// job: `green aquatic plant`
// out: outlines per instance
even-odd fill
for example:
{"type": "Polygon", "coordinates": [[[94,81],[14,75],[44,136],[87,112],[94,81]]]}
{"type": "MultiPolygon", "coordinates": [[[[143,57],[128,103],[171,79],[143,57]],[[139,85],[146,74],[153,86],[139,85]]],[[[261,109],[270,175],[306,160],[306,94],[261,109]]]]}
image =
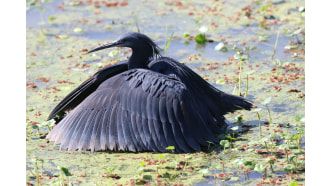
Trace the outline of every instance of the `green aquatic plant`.
{"type": "Polygon", "coordinates": [[[249,81],[248,83],[249,77],[249,75],[255,72],[254,71],[253,69],[252,71],[248,71],[243,73],[245,74],[247,78],[246,85],[246,91],[244,96],[246,99],[248,92],[248,87],[249,83],[248,85],[249,81]]]}
{"type": "Polygon", "coordinates": [[[47,121],[46,121],[41,124],[41,126],[46,127],[47,127],[48,131],[50,132],[53,128],[56,122],[54,119],[52,119],[47,121]]]}
{"type": "Polygon", "coordinates": [[[272,98],[270,97],[269,97],[263,101],[262,104],[266,106],[268,112],[269,118],[269,123],[271,124],[272,123],[272,119],[268,105],[270,102],[272,98]]]}
{"type": "Polygon", "coordinates": [[[208,40],[207,39],[205,35],[206,34],[200,33],[199,34],[195,36],[195,42],[199,44],[206,44],[208,40]]]}
{"type": "Polygon", "coordinates": [[[255,112],[258,118],[259,124],[259,137],[261,138],[262,137],[261,122],[260,114],[258,113],[262,110],[259,108],[255,108],[257,109],[252,109],[252,112],[255,112]]]}
{"type": "Polygon", "coordinates": [[[291,147],[287,144],[283,144],[279,146],[280,151],[281,149],[285,151],[286,157],[287,164],[288,162],[289,164],[289,160],[288,149],[291,147]]]}
{"type": "Polygon", "coordinates": [[[173,31],[169,39],[168,38],[168,26],[166,26],[166,30],[165,41],[165,49],[164,47],[165,55],[166,55],[168,49],[171,42],[173,38],[174,33],[173,31]]]}
{"type": "Polygon", "coordinates": [[[265,177],[267,177],[267,166],[262,165],[264,164],[259,163],[257,165],[256,163],[254,170],[259,172],[264,174],[262,175],[265,177]]]}
{"type": "Polygon", "coordinates": [[[224,147],[224,152],[225,154],[226,146],[227,148],[230,147],[231,143],[227,140],[221,140],[220,143],[220,145],[224,147]]]}
{"type": "MultiPolygon", "coordinates": [[[[272,53],[271,57],[272,62],[275,55],[277,48],[278,41],[279,37],[279,30],[277,33],[276,41],[274,46],[273,55],[272,53]]],[[[275,63],[275,67],[276,69],[276,65],[275,63]]]]}

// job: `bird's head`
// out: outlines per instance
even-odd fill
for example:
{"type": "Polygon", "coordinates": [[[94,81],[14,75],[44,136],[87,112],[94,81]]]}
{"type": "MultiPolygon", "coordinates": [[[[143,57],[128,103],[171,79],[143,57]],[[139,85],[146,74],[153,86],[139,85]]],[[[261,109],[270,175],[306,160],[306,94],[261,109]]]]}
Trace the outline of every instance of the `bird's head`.
{"type": "Polygon", "coordinates": [[[127,33],[126,35],[119,39],[111,43],[106,44],[88,51],[88,53],[91,53],[100,50],[113,47],[126,47],[131,48],[133,52],[136,51],[140,52],[143,51],[143,53],[147,53],[152,56],[147,56],[149,57],[156,56],[160,55],[160,49],[150,38],[143,34],[135,32],[130,32],[132,33],[127,33]]]}

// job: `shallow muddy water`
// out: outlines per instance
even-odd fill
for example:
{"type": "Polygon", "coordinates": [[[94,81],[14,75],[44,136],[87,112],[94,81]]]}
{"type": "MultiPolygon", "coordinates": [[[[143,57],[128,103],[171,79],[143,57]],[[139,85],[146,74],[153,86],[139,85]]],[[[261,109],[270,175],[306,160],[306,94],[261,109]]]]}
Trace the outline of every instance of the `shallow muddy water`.
{"type": "Polygon", "coordinates": [[[132,185],[136,184],[155,185],[289,185],[304,185],[305,175],[305,139],[304,135],[305,95],[305,30],[304,1],[242,1],[238,0],[228,1],[158,1],[154,0],[134,1],[91,1],[47,0],[39,2],[27,1],[26,19],[26,55],[26,103],[26,134],[26,180],[28,184],[39,185],[51,184],[56,185],[132,185]],[[244,96],[248,85],[247,97],[261,110],[242,111],[226,115],[229,130],[224,134],[219,135],[219,140],[227,140],[231,142],[231,147],[225,148],[218,144],[210,146],[210,152],[185,154],[159,153],[71,152],[57,150],[58,146],[44,139],[49,130],[44,122],[51,111],[61,99],[82,82],[102,67],[113,64],[130,56],[130,51],[125,48],[117,48],[87,55],[84,51],[119,38],[122,34],[138,30],[151,37],[162,49],[173,32],[173,39],[164,55],[172,57],[187,65],[217,88],[229,93],[238,94],[238,80],[241,75],[240,88],[244,96]],[[202,27],[207,28],[205,35],[209,42],[202,44],[197,44],[194,37],[201,33],[202,27]],[[222,42],[227,50],[216,51],[215,47],[222,42]],[[237,51],[248,58],[241,60],[237,58],[237,51]],[[262,136],[260,138],[259,120],[256,111],[260,118],[262,136]],[[231,127],[239,127],[234,132],[231,127]]]}

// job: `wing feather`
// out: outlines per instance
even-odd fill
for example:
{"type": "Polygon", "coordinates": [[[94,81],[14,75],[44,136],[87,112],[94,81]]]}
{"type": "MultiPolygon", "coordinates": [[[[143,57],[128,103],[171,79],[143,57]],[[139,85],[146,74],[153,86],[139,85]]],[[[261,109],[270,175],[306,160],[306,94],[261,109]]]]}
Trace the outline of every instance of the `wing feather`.
{"type": "Polygon", "coordinates": [[[205,140],[213,140],[213,132],[209,129],[203,129],[209,125],[202,122],[212,122],[209,118],[203,119],[203,115],[208,111],[196,115],[196,110],[201,103],[193,101],[192,94],[180,80],[173,76],[169,76],[148,70],[144,69],[132,69],[112,77],[100,84],[96,90],[85,99],[59,123],[49,135],[52,139],[56,137],[56,142],[62,143],[61,147],[71,150],[85,150],[90,149],[94,151],[109,149],[115,151],[117,150],[166,152],[166,147],[170,146],[174,146],[176,152],[190,152],[194,150],[200,151],[200,145],[205,145],[205,140]],[[57,134],[60,132],[64,132],[64,134],[57,134]]]}

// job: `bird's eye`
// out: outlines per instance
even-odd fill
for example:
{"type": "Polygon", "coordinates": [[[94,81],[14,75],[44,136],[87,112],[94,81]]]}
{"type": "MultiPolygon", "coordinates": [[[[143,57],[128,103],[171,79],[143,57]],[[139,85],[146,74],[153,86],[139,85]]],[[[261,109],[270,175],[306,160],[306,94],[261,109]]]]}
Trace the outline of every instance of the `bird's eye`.
{"type": "Polygon", "coordinates": [[[128,41],[125,39],[120,40],[123,42],[124,42],[128,41]]]}

